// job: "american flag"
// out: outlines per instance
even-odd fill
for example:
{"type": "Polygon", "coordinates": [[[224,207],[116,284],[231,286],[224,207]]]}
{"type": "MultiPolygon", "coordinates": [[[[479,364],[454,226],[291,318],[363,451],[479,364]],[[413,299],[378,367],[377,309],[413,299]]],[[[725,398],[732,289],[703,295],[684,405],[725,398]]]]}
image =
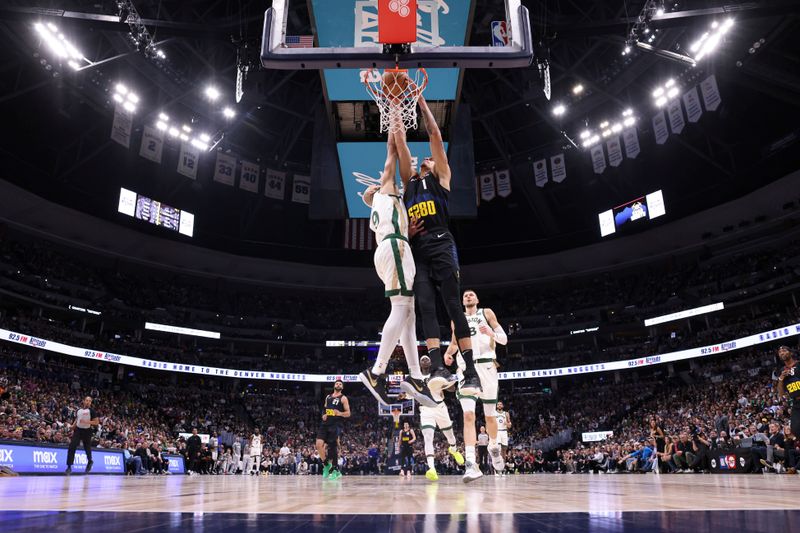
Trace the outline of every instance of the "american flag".
{"type": "Polygon", "coordinates": [[[352,250],[371,250],[375,249],[375,241],[374,234],[369,227],[369,219],[346,219],[345,224],[344,248],[352,250]]]}
{"type": "Polygon", "coordinates": [[[285,39],[285,43],[286,47],[291,48],[312,48],[314,41],[314,35],[287,35],[285,39]]]}

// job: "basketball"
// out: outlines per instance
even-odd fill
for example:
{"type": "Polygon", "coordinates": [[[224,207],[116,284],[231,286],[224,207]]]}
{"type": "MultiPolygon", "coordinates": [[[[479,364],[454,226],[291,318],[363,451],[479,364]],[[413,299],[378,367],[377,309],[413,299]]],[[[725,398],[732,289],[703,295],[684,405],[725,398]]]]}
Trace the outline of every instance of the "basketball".
{"type": "Polygon", "coordinates": [[[402,100],[405,94],[409,84],[409,78],[405,72],[387,71],[383,75],[383,93],[391,100],[396,102],[402,100]]]}

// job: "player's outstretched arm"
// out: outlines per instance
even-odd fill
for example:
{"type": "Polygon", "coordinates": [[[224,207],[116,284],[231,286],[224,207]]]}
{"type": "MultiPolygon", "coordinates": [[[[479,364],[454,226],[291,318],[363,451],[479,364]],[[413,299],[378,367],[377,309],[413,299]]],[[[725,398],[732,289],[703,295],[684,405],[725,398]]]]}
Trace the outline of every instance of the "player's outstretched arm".
{"type": "Polygon", "coordinates": [[[397,158],[399,162],[401,182],[402,182],[404,188],[410,179],[414,174],[414,168],[412,164],[412,157],[407,143],[406,130],[401,128],[400,130],[394,133],[390,133],[390,138],[393,138],[396,148],[397,158]]]}
{"type": "Polygon", "coordinates": [[[393,136],[390,134],[387,143],[387,154],[384,169],[381,175],[381,181],[380,192],[383,194],[397,194],[395,178],[396,174],[397,152],[395,141],[393,136]]]}
{"type": "Polygon", "coordinates": [[[424,97],[420,96],[419,101],[419,105],[425,120],[425,125],[429,138],[429,143],[431,151],[431,155],[435,163],[436,167],[435,171],[441,185],[445,188],[449,190],[450,186],[451,173],[446,151],[444,146],[441,132],[431,111],[424,97]]]}

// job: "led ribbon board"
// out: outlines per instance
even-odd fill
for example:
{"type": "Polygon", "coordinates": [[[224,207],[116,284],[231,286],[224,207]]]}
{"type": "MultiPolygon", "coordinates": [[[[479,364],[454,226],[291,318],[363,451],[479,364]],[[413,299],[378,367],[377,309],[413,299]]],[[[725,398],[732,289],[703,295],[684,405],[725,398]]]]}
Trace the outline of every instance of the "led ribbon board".
{"type": "MultiPolygon", "coordinates": [[[[379,185],[386,158],[386,143],[354,142],[352,143],[338,143],[337,148],[347,204],[350,218],[369,218],[371,209],[362,201],[363,192],[371,185],[379,185]]],[[[425,142],[409,142],[409,147],[412,157],[412,165],[418,169],[418,162],[431,155],[429,143],[425,142]]],[[[399,170],[395,181],[400,184],[399,170]]],[[[444,143],[445,151],[448,147],[448,143],[444,143]]]]}
{"type": "MultiPolygon", "coordinates": [[[[161,361],[97,351],[68,345],[3,329],[0,329],[0,340],[71,356],[92,359],[142,368],[209,376],[265,380],[304,382],[332,382],[339,380],[346,382],[358,382],[358,375],[337,374],[333,375],[307,374],[210,367],[199,365],[161,361]]],[[[498,374],[500,380],[524,379],[561,377],[635,368],[703,357],[745,348],[800,335],[800,322],[772,330],[712,345],[663,354],[644,356],[632,359],[566,367],[503,372],[498,374]]]]}
{"type": "MultiPolygon", "coordinates": [[[[378,0],[312,0],[311,4],[319,48],[347,47],[373,47],[380,51],[382,46],[378,42],[378,0]]],[[[417,43],[433,46],[464,46],[467,24],[471,2],[466,0],[418,0],[417,43]]],[[[362,77],[369,65],[362,69],[327,69],[323,70],[328,99],[332,101],[361,101],[370,99],[364,88],[362,77]]],[[[458,86],[459,68],[446,69],[428,69],[429,83],[424,96],[430,100],[455,100],[458,86]]],[[[415,72],[412,68],[409,73],[413,79],[415,72]]]]}

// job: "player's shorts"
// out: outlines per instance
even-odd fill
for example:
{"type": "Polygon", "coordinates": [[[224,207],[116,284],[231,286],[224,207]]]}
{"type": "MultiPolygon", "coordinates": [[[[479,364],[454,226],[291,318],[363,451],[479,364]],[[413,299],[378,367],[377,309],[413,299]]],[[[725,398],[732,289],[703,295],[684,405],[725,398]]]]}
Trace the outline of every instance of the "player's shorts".
{"type": "Polygon", "coordinates": [[[413,287],[416,269],[411,247],[408,242],[398,238],[390,237],[380,242],[374,254],[374,264],[378,275],[385,285],[385,297],[400,295],[405,296],[413,296],[413,287]]]}
{"type": "Polygon", "coordinates": [[[335,442],[339,436],[341,432],[341,427],[336,424],[323,424],[318,427],[316,438],[323,441],[327,443],[335,442]]]}
{"type": "Polygon", "coordinates": [[[413,241],[413,249],[416,266],[416,280],[421,281],[441,281],[454,274],[458,277],[459,269],[459,263],[457,249],[451,233],[446,230],[437,231],[429,230],[426,234],[415,237],[413,241]]]}
{"type": "Polygon", "coordinates": [[[419,406],[420,420],[420,425],[421,429],[431,428],[434,429],[438,428],[443,431],[452,428],[453,424],[446,405],[442,403],[435,407],[431,407],[419,406]]]}
{"type": "MultiPolygon", "coordinates": [[[[489,403],[496,404],[498,400],[499,381],[496,366],[492,355],[485,357],[480,357],[476,359],[475,365],[476,371],[480,379],[482,391],[477,396],[467,395],[462,395],[460,390],[457,393],[457,397],[462,406],[462,410],[475,411],[477,400],[485,404],[489,403]]],[[[460,389],[460,383],[463,378],[463,374],[459,371],[459,389],[460,389]]]]}
{"type": "Polygon", "coordinates": [[[498,429],[497,436],[497,442],[502,446],[508,446],[508,434],[507,430],[502,430],[498,429]]]}

